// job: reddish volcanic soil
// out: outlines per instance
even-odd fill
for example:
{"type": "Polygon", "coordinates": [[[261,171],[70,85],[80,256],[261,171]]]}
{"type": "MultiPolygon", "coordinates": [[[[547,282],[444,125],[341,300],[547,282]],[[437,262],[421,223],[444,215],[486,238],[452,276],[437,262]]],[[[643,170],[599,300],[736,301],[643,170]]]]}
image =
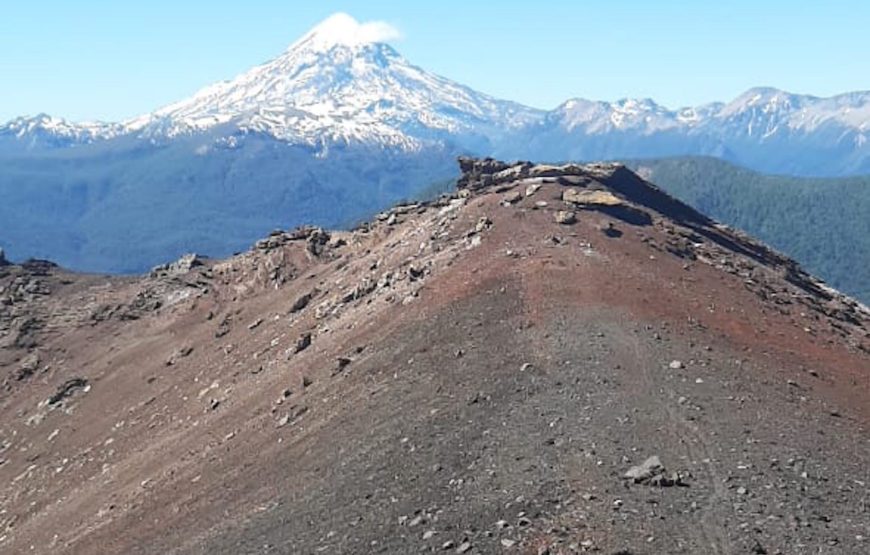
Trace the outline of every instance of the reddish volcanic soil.
{"type": "Polygon", "coordinates": [[[870,316],[863,306],[823,286],[791,261],[689,209],[620,166],[531,166],[464,160],[459,193],[431,203],[398,207],[355,232],[278,231],[248,252],[223,262],[188,258],[138,278],[75,275],[42,261],[0,268],[0,552],[101,554],[382,553],[706,553],[857,554],[870,552],[870,316]]]}

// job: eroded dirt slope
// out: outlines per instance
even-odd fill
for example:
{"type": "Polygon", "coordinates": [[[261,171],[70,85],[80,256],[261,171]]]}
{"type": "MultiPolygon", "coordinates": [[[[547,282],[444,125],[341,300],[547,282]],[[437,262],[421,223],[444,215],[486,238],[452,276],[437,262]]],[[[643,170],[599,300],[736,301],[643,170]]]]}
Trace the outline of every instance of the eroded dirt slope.
{"type": "Polygon", "coordinates": [[[397,207],[361,229],[344,233],[307,229],[273,233],[248,252],[223,262],[188,257],[139,279],[73,275],[44,262],[0,266],[0,551],[7,553],[646,553],[863,553],[870,550],[870,340],[867,308],[821,285],[786,258],[680,204],[620,166],[544,166],[465,160],[457,194],[432,203],[397,207]]]}

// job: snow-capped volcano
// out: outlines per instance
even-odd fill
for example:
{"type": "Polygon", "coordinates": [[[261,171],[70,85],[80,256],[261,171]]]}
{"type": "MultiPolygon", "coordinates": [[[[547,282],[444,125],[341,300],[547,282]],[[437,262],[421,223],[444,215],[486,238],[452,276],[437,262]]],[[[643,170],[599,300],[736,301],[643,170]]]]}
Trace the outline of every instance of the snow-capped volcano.
{"type": "MultiPolygon", "coordinates": [[[[210,145],[235,145],[239,136],[255,135],[286,144],[312,146],[319,155],[327,155],[332,145],[360,146],[405,152],[422,152],[428,147],[508,158],[533,158],[554,160],[689,155],[713,155],[763,171],[802,174],[845,174],[870,172],[870,92],[856,92],[825,98],[794,94],[771,88],[754,88],[727,103],[717,102],[672,110],[650,99],[624,99],[614,102],[571,99],[552,111],[543,111],[489,96],[414,66],[386,42],[398,36],[392,27],[379,22],[361,23],[346,14],[336,14],[319,24],[275,58],[232,79],[208,86],[189,98],[119,124],[73,123],[43,115],[32,118],[19,118],[0,127],[0,141],[18,150],[81,145],[121,137],[167,143],[178,137],[203,135],[195,150],[202,153],[210,145]]],[[[519,73],[517,79],[539,79],[519,73]]]]}
{"type": "Polygon", "coordinates": [[[155,132],[172,135],[194,132],[231,122],[240,129],[258,131],[289,142],[312,144],[335,142],[360,143],[416,149],[428,141],[470,134],[481,135],[500,127],[520,127],[541,116],[538,111],[510,102],[498,100],[413,66],[386,43],[376,41],[389,35],[389,29],[377,28],[377,24],[362,24],[345,14],[337,14],[324,21],[296,42],[281,55],[230,80],[204,88],[192,97],[126,123],[127,129],[150,135],[155,132]]]}

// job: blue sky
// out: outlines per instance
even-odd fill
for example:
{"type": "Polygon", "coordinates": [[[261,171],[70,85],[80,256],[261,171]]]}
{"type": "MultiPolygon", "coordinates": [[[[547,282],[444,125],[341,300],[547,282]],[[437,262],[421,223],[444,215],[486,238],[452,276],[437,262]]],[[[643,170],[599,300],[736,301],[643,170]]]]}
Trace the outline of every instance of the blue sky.
{"type": "Polygon", "coordinates": [[[0,38],[0,120],[41,111],[69,118],[115,120],[137,115],[185,97],[213,81],[230,78],[253,65],[275,56],[311,27],[334,12],[345,11],[361,21],[384,20],[399,28],[404,38],[393,45],[415,64],[488,93],[548,109],[571,97],[613,100],[624,97],[651,97],[671,107],[731,98],[752,86],[769,85],[797,92],[825,95],[870,88],[870,1],[840,0],[817,1],[737,0],[726,2],[662,0],[560,1],[555,0],[480,2],[441,0],[436,2],[336,1],[301,2],[261,0],[231,1],[191,1],[32,0],[4,2],[0,38]]]}

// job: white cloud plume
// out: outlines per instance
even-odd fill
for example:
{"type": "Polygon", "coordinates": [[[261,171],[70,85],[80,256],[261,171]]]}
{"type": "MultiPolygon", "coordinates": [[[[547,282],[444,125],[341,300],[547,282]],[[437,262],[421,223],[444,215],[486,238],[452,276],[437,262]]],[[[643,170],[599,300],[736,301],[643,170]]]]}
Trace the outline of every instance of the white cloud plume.
{"type": "Polygon", "coordinates": [[[346,13],[336,13],[319,24],[306,35],[300,42],[307,41],[319,46],[331,46],[336,44],[355,45],[394,41],[402,38],[400,31],[392,25],[384,21],[372,21],[361,23],[346,13]]]}

